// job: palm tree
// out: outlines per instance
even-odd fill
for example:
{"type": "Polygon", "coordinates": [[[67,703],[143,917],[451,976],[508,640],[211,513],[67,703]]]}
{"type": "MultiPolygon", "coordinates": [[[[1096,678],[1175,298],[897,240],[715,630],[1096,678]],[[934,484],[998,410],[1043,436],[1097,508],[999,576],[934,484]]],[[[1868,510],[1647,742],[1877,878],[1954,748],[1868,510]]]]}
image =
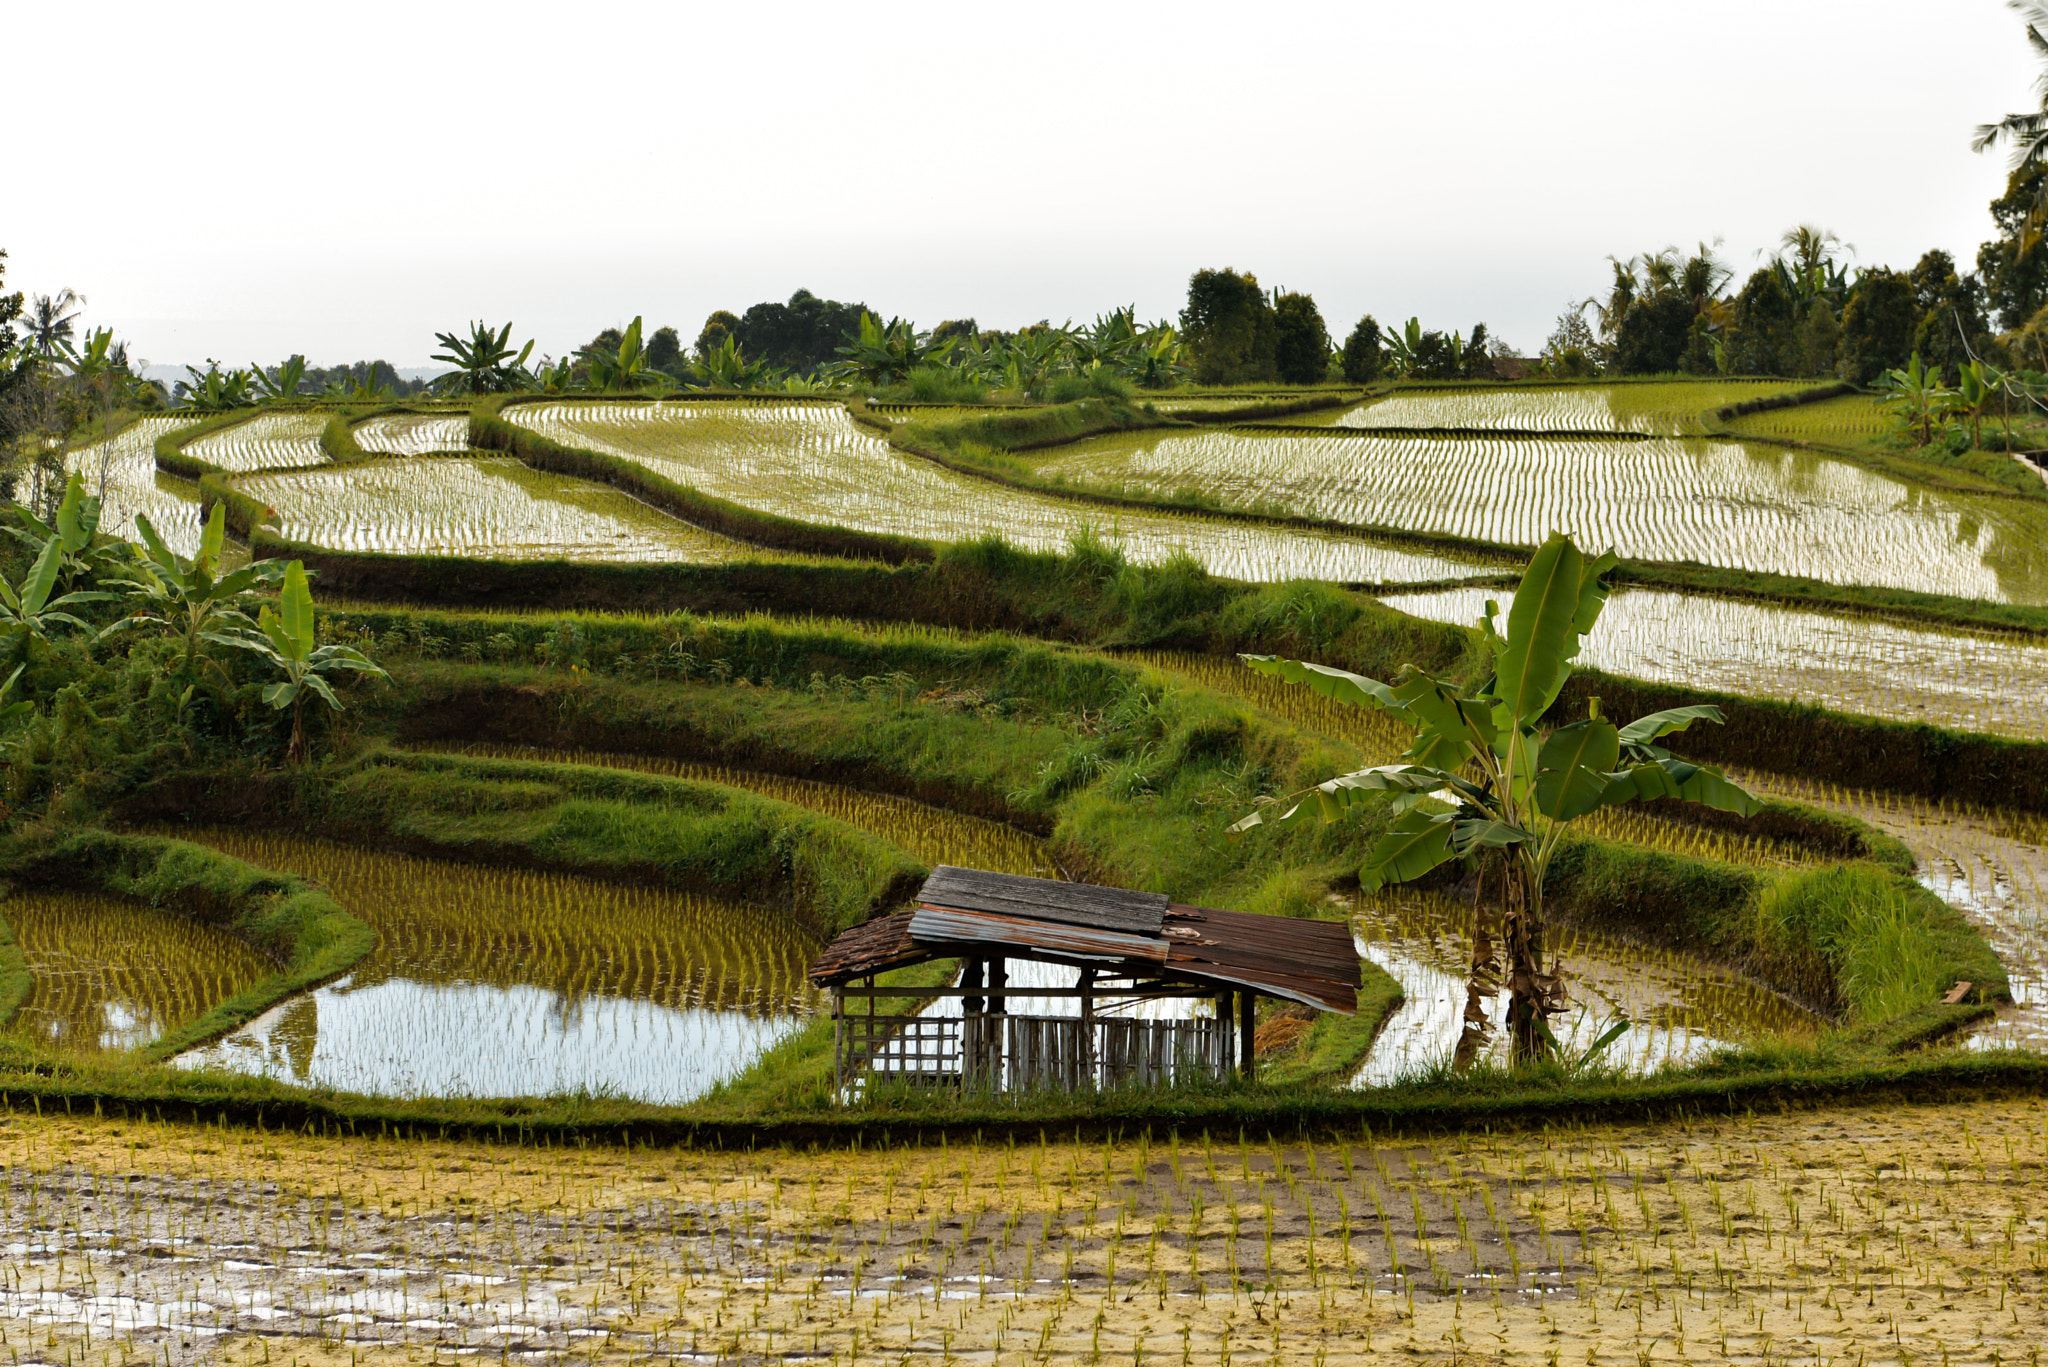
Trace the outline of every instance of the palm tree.
{"type": "Polygon", "coordinates": [[[1603,303],[1598,298],[1588,299],[1582,307],[1589,305],[1595,308],[1601,335],[1610,340],[1617,336],[1622,322],[1638,296],[1645,292],[1643,283],[1638,273],[1639,258],[1631,257],[1625,260],[1609,255],[1613,276],[1607,300],[1603,303]]]}
{"type": "MultiPolygon", "coordinates": [[[[2028,43],[2045,66],[2034,87],[2042,105],[2037,111],[2009,114],[1999,122],[1979,125],[1971,144],[1972,151],[1982,152],[2003,141],[2012,149],[2012,169],[2015,174],[2035,171],[2048,161],[2048,4],[2035,0],[2008,0],[2009,6],[2025,18],[2028,43]]],[[[2028,250],[2039,237],[2040,220],[2048,206],[2048,179],[2044,179],[2023,235],[2022,251],[2028,250]]]]}
{"type": "Polygon", "coordinates": [[[1695,315],[1707,311],[1719,298],[1721,289],[1733,278],[1733,271],[1715,254],[1714,247],[1721,245],[1718,238],[1713,246],[1703,242],[1698,243],[1696,252],[1684,261],[1677,274],[1677,285],[1692,302],[1695,315]]]}
{"type": "Polygon", "coordinates": [[[30,349],[45,359],[51,359],[68,349],[74,334],[75,319],[86,300],[68,287],[59,291],[56,296],[44,295],[34,296],[24,318],[26,341],[30,349]]]}

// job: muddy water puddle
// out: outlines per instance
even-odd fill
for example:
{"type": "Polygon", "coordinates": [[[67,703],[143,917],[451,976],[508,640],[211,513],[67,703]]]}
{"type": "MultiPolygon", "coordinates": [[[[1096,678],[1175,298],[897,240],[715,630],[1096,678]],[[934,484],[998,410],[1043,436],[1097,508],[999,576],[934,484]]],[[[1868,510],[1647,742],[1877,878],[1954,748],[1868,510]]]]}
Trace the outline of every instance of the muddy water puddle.
{"type": "Polygon", "coordinates": [[[261,1073],[299,1084],[397,1096],[519,1096],[583,1092],[675,1105],[693,1099],[802,1025],[815,1003],[803,975],[817,943],[787,918],[764,909],[688,894],[533,871],[441,862],[301,838],[226,829],[178,830],[175,835],[318,883],[379,933],[379,945],[349,976],[282,1005],[213,1045],[179,1057],[178,1065],[261,1073]]]}
{"type": "Polygon", "coordinates": [[[1308,1146],[1194,1132],[1147,1143],[960,1142],[851,1151],[558,1148],[224,1130],[194,1125],[0,1115],[0,1241],[11,1257],[0,1295],[0,1348],[22,1360],[88,1364],[426,1361],[419,1354],[521,1361],[1334,1362],[1405,1360],[1547,1363],[2024,1362],[2037,1335],[2047,1234],[2036,1197],[2048,1149],[2048,1104],[2026,1099],[1413,1139],[1351,1134],[1308,1146]]]}
{"type": "Polygon", "coordinates": [[[0,902],[0,915],[18,942],[31,975],[31,993],[8,1030],[45,1048],[84,1053],[119,1050],[151,1043],[175,1026],[198,1017],[277,972],[278,966],[245,942],[213,926],[136,901],[91,892],[34,889],[15,893],[0,902]]]}

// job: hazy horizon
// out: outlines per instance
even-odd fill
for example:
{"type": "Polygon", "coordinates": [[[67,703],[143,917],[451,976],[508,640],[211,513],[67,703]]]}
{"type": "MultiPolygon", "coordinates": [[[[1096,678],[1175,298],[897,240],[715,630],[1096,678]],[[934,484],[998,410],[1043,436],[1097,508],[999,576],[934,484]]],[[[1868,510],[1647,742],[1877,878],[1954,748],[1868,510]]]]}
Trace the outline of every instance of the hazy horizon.
{"type": "Polygon", "coordinates": [[[359,6],[333,13],[231,4],[171,11],[158,6],[34,7],[9,20],[23,62],[12,92],[64,133],[18,138],[0,246],[9,250],[7,289],[87,295],[86,324],[111,327],[153,364],[385,360],[426,367],[436,331],[507,322],[557,356],[637,314],[693,338],[706,315],[807,289],[930,325],[958,316],[1005,328],[1135,306],[1143,319],[1176,315],[1193,269],[1230,265],[1315,296],[1338,339],[1362,313],[1463,331],[1478,322],[1523,351],[1538,347],[1564,303],[1602,289],[1607,257],[1725,237],[1724,257],[1743,276],[1794,222],[1821,223],[1857,246],[1857,262],[1905,267],[1936,246],[1970,267],[2007,173],[2004,156],[1967,150],[1974,125],[2039,103],[2021,18],[1997,0],[1968,0],[1930,24],[1925,7],[1884,0],[1857,9],[1733,0],[1702,27],[1696,9],[1575,0],[1541,8],[1309,4],[1255,12],[1204,4],[1157,17],[1062,3],[1036,9],[1029,24],[923,3],[865,12],[799,3],[766,30],[743,13],[629,4],[578,30],[556,8],[359,6]]]}

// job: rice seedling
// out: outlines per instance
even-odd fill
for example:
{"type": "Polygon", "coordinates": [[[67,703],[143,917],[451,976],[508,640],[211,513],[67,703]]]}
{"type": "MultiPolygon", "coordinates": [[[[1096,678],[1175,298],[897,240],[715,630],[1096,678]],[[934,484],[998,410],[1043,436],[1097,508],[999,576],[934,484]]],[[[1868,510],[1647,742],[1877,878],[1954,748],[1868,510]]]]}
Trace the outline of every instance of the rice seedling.
{"type": "Polygon", "coordinates": [[[188,556],[196,552],[199,539],[199,491],[196,483],[160,472],[155,465],[154,442],[164,434],[192,423],[191,415],[162,415],[139,418],[108,440],[72,449],[64,457],[65,472],[81,475],[88,492],[102,498],[101,529],[133,539],[139,535],[134,524],[137,513],[147,516],[171,549],[188,556]]]}
{"type": "Polygon", "coordinates": [[[305,413],[265,413],[193,441],[185,449],[186,454],[230,472],[241,473],[278,469],[293,469],[329,464],[329,459],[319,442],[328,419],[326,414],[309,412],[305,413]]]}
{"type": "Polygon", "coordinates": [[[773,555],[675,520],[605,485],[532,470],[511,458],[374,461],[324,470],[260,475],[236,480],[239,489],[278,511],[283,536],[335,550],[521,559],[712,562],[733,559],[773,559],[773,555]]]}
{"type": "Polygon", "coordinates": [[[1731,421],[1728,428],[1745,436],[1766,440],[1806,441],[1849,446],[1892,434],[1898,427],[1897,420],[1880,407],[1878,399],[1868,395],[1852,394],[1814,403],[1745,415],[1731,421]]]}
{"type": "Polygon", "coordinates": [[[1703,412],[1727,405],[1811,387],[1812,382],[1713,380],[1498,389],[1452,389],[1397,392],[1334,414],[1311,413],[1291,421],[1343,427],[1400,427],[1542,431],[1598,431],[1675,436],[1704,434],[1703,412]]]}
{"type": "MultiPolygon", "coordinates": [[[[1618,1019],[1632,1021],[1631,1029],[1599,1056],[1600,1063],[1636,1073],[1695,1060],[1723,1044],[1812,1034],[1821,1022],[1785,999],[1730,972],[1675,951],[1623,943],[1592,932],[1572,930],[1554,948],[1562,962],[1573,1006],[1556,1024],[1558,1039],[1568,1050],[1584,1050],[1618,1019]]],[[[1392,888],[1373,894],[1353,893],[1349,902],[1362,953],[1402,982],[1406,999],[1381,1032],[1353,1080],[1353,1086],[1379,1085],[1448,1065],[1462,1030],[1470,969],[1469,904],[1440,894],[1392,888]]],[[[1507,1063],[1506,1035],[1498,1030],[1484,1058],[1503,1066],[1507,1063]]],[[[1506,991],[1486,1008],[1495,1025],[1506,1018],[1506,991]]]]}
{"type": "Polygon", "coordinates": [[[815,1003],[804,974],[817,948],[814,938],[777,912],[693,894],[517,869],[445,863],[289,836],[225,829],[176,832],[259,865],[319,881],[344,907],[379,931],[380,944],[348,978],[282,1006],[239,1032],[177,1060],[184,1067],[219,1067],[380,1094],[522,1096],[586,1090],[661,1102],[686,1101],[748,1065],[759,1052],[797,1027],[815,1003]]]}
{"type": "Polygon", "coordinates": [[[1754,791],[1852,815],[1899,839],[1917,856],[1919,881],[1977,925],[2005,967],[2014,1004],[1971,1036],[1973,1046],[2015,1045],[2048,1050],[2048,886],[2048,817],[1929,801],[1895,793],[1845,789],[1798,777],[1750,772],[1741,778],[1754,791]]]}
{"type": "Polygon", "coordinates": [[[82,1053],[123,1049],[150,1043],[171,1027],[197,1017],[277,971],[277,965],[243,941],[213,926],[135,901],[82,891],[37,889],[15,893],[0,904],[0,912],[21,947],[32,978],[32,993],[11,1026],[13,1032],[45,1048],[82,1053]]]}
{"type": "Polygon", "coordinates": [[[2048,509],[2034,501],[1927,489],[1828,455],[1698,439],[1660,438],[1628,442],[1559,438],[1339,436],[1165,429],[1097,438],[1041,454],[1036,472],[1082,485],[1170,496],[1187,489],[1241,508],[1269,508],[1357,525],[1531,547],[1555,530],[1637,560],[1678,561],[2015,603],[2048,603],[2048,568],[2034,551],[2048,535],[2048,509]]]}
{"type": "MultiPolygon", "coordinates": [[[[1589,667],[1639,679],[1817,704],[1843,711],[2030,739],[2048,738],[2048,646],[2026,633],[1969,632],[1888,622],[1874,616],[1838,615],[1761,603],[1624,586],[1611,595],[1598,633],[1588,639],[1579,658],[1589,667]]],[[[1385,596],[1387,606],[1431,620],[1467,625],[1477,623],[1489,597],[1508,610],[1511,590],[1458,590],[1385,596]]]]}
{"type": "Polygon", "coordinates": [[[1216,575],[1258,582],[1306,577],[1349,583],[1431,582],[1493,572],[1472,558],[1403,549],[1358,536],[1126,509],[1111,509],[1003,488],[903,454],[858,426],[838,404],[667,401],[631,404],[573,402],[518,405],[505,409],[503,417],[558,441],[615,454],[717,497],[782,516],[861,530],[952,542],[995,534],[1031,551],[1062,550],[1086,527],[1120,543],[1134,562],[1157,563],[1184,547],[1216,575]]]}
{"type": "Polygon", "coordinates": [[[1676,1123],[1397,1139],[1362,1131],[1304,1144],[1233,1132],[1080,1144],[1044,1137],[820,1151],[772,1146],[726,1151],[219,1129],[201,1124],[38,1115],[17,1102],[0,1130],[0,1234],[15,1252],[0,1292],[0,1347],[31,1361],[107,1367],[206,1352],[232,1366],[397,1363],[413,1357],[645,1360],[1371,1362],[1400,1358],[1540,1362],[2032,1362],[2035,1289],[2048,1256],[2032,1175],[2048,1152],[2039,1099],[1690,1119],[1676,1123]]]}
{"type": "Polygon", "coordinates": [[[417,456],[435,453],[470,450],[467,413],[437,414],[398,413],[375,416],[353,424],[351,431],[358,445],[367,452],[404,456],[417,456]]]}
{"type": "Polygon", "coordinates": [[[909,799],[839,785],[663,757],[580,750],[557,750],[472,743],[441,748],[448,752],[488,757],[604,766],[741,788],[819,813],[884,838],[931,866],[945,864],[1039,877],[1059,878],[1059,870],[1041,840],[1003,823],[953,812],[909,799]]]}

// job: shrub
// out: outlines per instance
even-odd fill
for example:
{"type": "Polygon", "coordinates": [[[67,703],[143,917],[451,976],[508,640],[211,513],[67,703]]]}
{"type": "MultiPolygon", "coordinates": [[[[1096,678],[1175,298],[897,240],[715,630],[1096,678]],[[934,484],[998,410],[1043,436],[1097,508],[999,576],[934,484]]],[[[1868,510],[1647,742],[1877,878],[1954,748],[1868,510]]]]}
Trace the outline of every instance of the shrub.
{"type": "Polygon", "coordinates": [[[1043,397],[1052,404],[1064,404],[1092,398],[1113,398],[1130,399],[1136,392],[1131,382],[1098,365],[1074,374],[1057,377],[1046,387],[1043,397]]]}
{"type": "Polygon", "coordinates": [[[1916,319],[1914,292],[1909,276],[1881,266],[1863,273],[1845,308],[1841,322],[1838,349],[1838,375],[1858,385],[1870,385],[1889,370],[1905,367],[1911,351],[1916,319]]]}

